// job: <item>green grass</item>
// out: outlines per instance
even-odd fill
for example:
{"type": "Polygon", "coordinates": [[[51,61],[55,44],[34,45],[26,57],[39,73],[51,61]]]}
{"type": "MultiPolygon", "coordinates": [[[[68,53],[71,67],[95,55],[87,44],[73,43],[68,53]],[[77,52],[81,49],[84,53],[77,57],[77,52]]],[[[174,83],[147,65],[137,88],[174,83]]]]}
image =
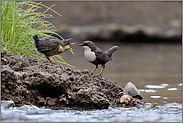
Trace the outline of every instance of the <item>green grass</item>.
{"type": "MultiPolygon", "coordinates": [[[[1,1],[1,52],[5,50],[12,51],[15,55],[19,55],[21,57],[31,57],[31,56],[35,58],[39,61],[44,57],[42,53],[40,57],[40,55],[34,45],[34,41],[31,37],[36,34],[41,37],[45,37],[48,36],[48,32],[50,34],[54,34],[58,36],[62,39],[63,39],[59,34],[55,33],[55,28],[53,24],[48,21],[45,20],[45,18],[52,18],[54,17],[50,14],[45,13],[49,10],[55,12],[58,16],[62,16],[51,8],[55,5],[48,7],[44,5],[40,2],[35,2],[25,1],[21,2],[17,1],[1,1]],[[46,7],[46,10],[42,12],[37,11],[42,7],[46,7]]],[[[54,58],[56,57],[61,60],[60,61],[59,63],[68,65],[72,67],[74,66],[70,65],[63,60],[62,57],[57,55],[58,56],[54,56],[54,58]]],[[[74,55],[72,51],[70,52],[74,55]]]]}

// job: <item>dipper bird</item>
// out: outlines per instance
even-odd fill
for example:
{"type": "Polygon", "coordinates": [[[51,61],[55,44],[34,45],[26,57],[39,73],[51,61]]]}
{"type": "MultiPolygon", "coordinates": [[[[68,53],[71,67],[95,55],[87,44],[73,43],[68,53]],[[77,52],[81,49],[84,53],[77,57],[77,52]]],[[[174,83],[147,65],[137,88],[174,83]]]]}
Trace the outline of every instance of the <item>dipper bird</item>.
{"type": "Polygon", "coordinates": [[[83,43],[78,46],[82,46],[85,49],[84,54],[85,57],[89,62],[94,64],[95,65],[97,66],[94,68],[90,74],[94,74],[92,73],[97,69],[99,64],[103,65],[101,66],[103,67],[101,71],[98,75],[101,76],[102,73],[105,68],[105,65],[107,62],[112,60],[111,57],[112,57],[112,53],[116,51],[119,47],[118,46],[114,46],[109,49],[110,50],[105,51],[105,52],[100,49],[101,48],[96,47],[94,43],[91,41],[84,41],[83,43]]]}
{"type": "Polygon", "coordinates": [[[35,41],[35,46],[39,52],[43,53],[50,62],[50,63],[54,63],[49,59],[50,56],[57,55],[66,51],[69,49],[71,49],[71,50],[73,49],[69,46],[74,44],[76,43],[70,43],[69,41],[65,40],[60,40],[54,37],[50,37],[40,38],[39,39],[37,35],[34,35],[33,38],[35,41]]]}

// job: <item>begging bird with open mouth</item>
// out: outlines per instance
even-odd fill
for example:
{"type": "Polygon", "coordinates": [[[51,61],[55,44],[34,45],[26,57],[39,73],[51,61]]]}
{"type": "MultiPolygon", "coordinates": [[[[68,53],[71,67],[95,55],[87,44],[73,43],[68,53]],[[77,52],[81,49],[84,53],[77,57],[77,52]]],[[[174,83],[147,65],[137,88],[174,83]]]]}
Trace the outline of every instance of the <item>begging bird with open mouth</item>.
{"type": "Polygon", "coordinates": [[[48,37],[50,36],[43,38],[38,38],[38,36],[36,35],[34,35],[33,38],[35,42],[35,46],[39,52],[43,53],[50,62],[51,63],[53,63],[50,59],[49,57],[52,56],[57,55],[66,51],[69,49],[73,50],[72,49],[70,46],[76,43],[71,43],[67,40],[63,39],[65,40],[60,40],[54,37],[48,37]]]}

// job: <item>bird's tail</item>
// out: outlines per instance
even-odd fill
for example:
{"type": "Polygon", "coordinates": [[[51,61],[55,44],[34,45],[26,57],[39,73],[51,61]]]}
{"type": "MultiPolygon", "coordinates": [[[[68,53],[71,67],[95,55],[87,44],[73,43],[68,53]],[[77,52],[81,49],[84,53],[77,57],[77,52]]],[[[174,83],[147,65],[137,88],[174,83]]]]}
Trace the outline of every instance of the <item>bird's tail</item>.
{"type": "Polygon", "coordinates": [[[114,46],[110,48],[107,52],[108,56],[111,57],[113,52],[114,52],[120,47],[116,46],[114,46]]]}
{"type": "Polygon", "coordinates": [[[35,44],[38,44],[39,39],[37,35],[34,35],[33,38],[35,40],[35,44]]]}

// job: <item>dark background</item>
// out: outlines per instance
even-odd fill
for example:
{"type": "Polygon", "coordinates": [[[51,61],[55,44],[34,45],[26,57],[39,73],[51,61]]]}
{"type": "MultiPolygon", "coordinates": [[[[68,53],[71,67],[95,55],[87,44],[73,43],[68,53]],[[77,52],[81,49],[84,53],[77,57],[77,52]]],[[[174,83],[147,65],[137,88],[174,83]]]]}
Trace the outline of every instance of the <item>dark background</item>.
{"type": "MultiPolygon", "coordinates": [[[[50,11],[47,12],[50,13],[54,16],[54,19],[46,19],[54,24],[59,33],[65,38],[71,37],[76,40],[84,40],[88,39],[96,41],[111,41],[113,38],[115,41],[128,42],[169,42],[173,43],[177,42],[181,43],[181,36],[182,34],[181,29],[182,7],[181,9],[182,2],[150,2],[144,1],[146,2],[133,1],[127,2],[123,1],[115,2],[110,1],[100,2],[99,1],[95,2],[78,2],[80,1],[72,2],[56,1],[46,2],[41,2],[48,6],[55,4],[55,6],[51,8],[53,9],[62,15],[61,17],[50,11]]],[[[44,7],[39,10],[45,10],[44,7]]]]}

